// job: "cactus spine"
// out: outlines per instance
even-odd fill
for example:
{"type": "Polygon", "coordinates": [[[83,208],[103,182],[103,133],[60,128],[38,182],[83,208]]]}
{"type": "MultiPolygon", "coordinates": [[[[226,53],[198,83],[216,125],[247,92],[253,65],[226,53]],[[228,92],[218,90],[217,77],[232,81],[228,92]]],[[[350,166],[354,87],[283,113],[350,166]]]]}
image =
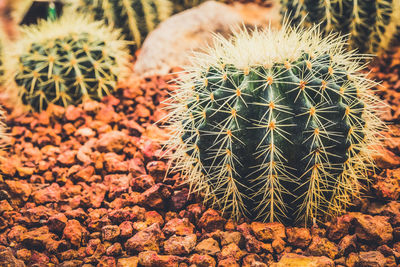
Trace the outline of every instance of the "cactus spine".
{"type": "Polygon", "coordinates": [[[281,30],[268,29],[251,33],[244,31],[236,33],[231,41],[219,37],[215,43],[215,48],[210,48],[204,53],[196,54],[193,65],[181,79],[179,88],[171,100],[170,129],[174,136],[167,142],[175,171],[181,171],[187,178],[192,191],[204,192],[206,202],[210,201],[235,218],[243,215],[268,221],[281,220],[308,220],[342,211],[354,197],[358,196],[362,186],[360,181],[367,178],[367,171],[373,168],[370,146],[378,142],[377,132],[383,125],[376,115],[380,102],[368,91],[374,83],[368,80],[360,73],[359,56],[345,51],[343,39],[332,35],[322,39],[315,27],[307,30],[291,29],[285,24],[281,30]]]}
{"type": "Polygon", "coordinates": [[[172,12],[172,6],[169,0],[79,0],[79,2],[76,6],[77,9],[87,13],[87,10],[91,10],[96,20],[104,20],[107,24],[121,29],[123,34],[127,40],[134,41],[133,49],[140,47],[145,37],[161,22],[170,16],[172,12]]]}
{"type": "Polygon", "coordinates": [[[389,49],[392,42],[396,39],[396,35],[400,32],[400,0],[323,0],[281,0],[283,8],[282,11],[293,17],[292,23],[297,26],[303,19],[306,25],[321,23],[321,27],[324,32],[328,33],[333,30],[341,33],[350,34],[349,43],[351,49],[357,49],[362,52],[381,52],[389,49]]]}
{"type": "Polygon", "coordinates": [[[22,28],[23,36],[17,46],[17,52],[11,66],[7,68],[12,71],[11,76],[19,89],[19,95],[23,103],[37,110],[45,109],[49,103],[61,105],[77,104],[86,98],[99,99],[113,91],[119,78],[124,74],[128,58],[125,41],[119,39],[120,34],[109,27],[105,27],[101,22],[93,22],[85,17],[74,15],[70,15],[53,22],[42,20],[38,25],[22,28]]]}

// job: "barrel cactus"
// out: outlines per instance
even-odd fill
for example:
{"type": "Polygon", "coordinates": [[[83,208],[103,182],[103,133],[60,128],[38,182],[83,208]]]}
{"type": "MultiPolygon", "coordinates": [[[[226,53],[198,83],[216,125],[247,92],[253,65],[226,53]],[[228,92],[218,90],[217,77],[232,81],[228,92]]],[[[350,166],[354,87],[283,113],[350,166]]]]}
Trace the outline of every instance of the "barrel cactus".
{"type": "Polygon", "coordinates": [[[293,29],[285,24],[280,30],[268,29],[263,31],[257,30],[251,33],[244,31],[237,32],[231,41],[218,36],[214,47],[195,55],[192,65],[179,80],[179,87],[170,100],[170,129],[172,136],[165,146],[169,148],[173,171],[181,171],[190,185],[191,191],[204,193],[205,202],[212,203],[234,218],[244,216],[268,221],[281,220],[296,221],[301,220],[305,222],[341,212],[354,197],[358,197],[369,170],[373,170],[372,146],[379,143],[378,131],[384,126],[377,116],[381,103],[369,90],[374,84],[361,73],[360,56],[346,50],[343,38],[333,35],[323,38],[316,27],[305,30],[293,29]]]}
{"type": "Polygon", "coordinates": [[[85,12],[90,11],[93,13],[95,20],[104,20],[107,24],[121,29],[123,34],[128,41],[133,41],[132,51],[141,46],[144,39],[158,24],[170,16],[172,12],[172,3],[168,0],[76,0],[74,5],[76,9],[85,12]]]}
{"type": "Polygon", "coordinates": [[[305,24],[321,23],[321,27],[324,32],[336,31],[347,34],[350,34],[349,43],[351,49],[357,49],[361,52],[366,53],[379,53],[390,48],[391,43],[399,37],[400,29],[400,0],[367,0],[363,1],[355,0],[281,0],[282,7],[282,11],[289,15],[293,18],[292,22],[295,26],[303,20],[305,24]]]}
{"type": "Polygon", "coordinates": [[[99,99],[115,90],[118,79],[124,75],[128,61],[128,53],[126,49],[126,41],[120,40],[120,33],[105,26],[100,22],[94,22],[85,17],[76,15],[63,17],[56,21],[42,21],[37,25],[26,27],[22,29],[23,36],[17,45],[17,51],[12,64],[9,68],[12,72],[11,76],[18,88],[19,95],[23,103],[30,106],[35,110],[45,109],[50,102],[59,105],[79,104],[83,99],[99,99]]]}

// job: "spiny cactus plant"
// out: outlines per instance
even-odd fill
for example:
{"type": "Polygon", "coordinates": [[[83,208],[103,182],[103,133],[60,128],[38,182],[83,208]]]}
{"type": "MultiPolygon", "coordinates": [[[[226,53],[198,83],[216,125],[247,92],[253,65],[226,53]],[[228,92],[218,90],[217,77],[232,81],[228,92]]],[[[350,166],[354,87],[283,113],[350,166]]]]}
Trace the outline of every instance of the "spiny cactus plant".
{"type": "Polygon", "coordinates": [[[316,24],[321,23],[321,27],[324,32],[336,31],[345,34],[350,34],[349,43],[351,49],[357,49],[361,52],[375,53],[379,53],[388,49],[400,31],[400,0],[335,0],[281,0],[283,12],[291,16],[293,25],[298,25],[303,19],[305,25],[316,24]]]}
{"type": "Polygon", "coordinates": [[[172,3],[168,0],[78,0],[73,6],[78,10],[85,12],[89,10],[92,12],[96,20],[104,20],[107,24],[121,29],[123,34],[127,40],[133,41],[132,51],[136,48],[140,47],[145,37],[161,22],[170,16],[172,12],[172,3]]]}
{"type": "Polygon", "coordinates": [[[332,34],[323,39],[315,27],[307,30],[293,29],[284,24],[281,30],[268,29],[251,33],[244,31],[237,32],[231,41],[218,36],[213,48],[194,56],[193,64],[179,80],[179,87],[170,101],[170,117],[172,137],[167,143],[174,171],[181,171],[187,179],[192,191],[204,193],[206,202],[211,202],[236,219],[242,215],[267,221],[281,220],[285,221],[318,219],[342,211],[359,192],[362,187],[361,180],[367,179],[368,170],[373,169],[372,148],[379,140],[378,131],[383,125],[376,115],[381,103],[369,90],[375,84],[359,72],[362,67],[359,62],[361,57],[345,50],[343,39],[332,34]]]}
{"type": "Polygon", "coordinates": [[[12,71],[10,75],[19,88],[19,95],[23,103],[37,110],[45,109],[49,103],[60,105],[76,104],[87,98],[98,99],[114,91],[117,82],[126,72],[126,68],[128,61],[128,54],[126,50],[126,42],[120,39],[120,33],[105,26],[100,22],[93,22],[87,18],[79,15],[67,15],[56,21],[41,21],[38,25],[22,28],[23,36],[17,45],[17,51],[11,66],[6,68],[12,71]]]}
{"type": "Polygon", "coordinates": [[[173,1],[174,12],[177,13],[182,11],[199,5],[204,2],[206,1],[204,0],[173,0],[172,3],[173,1]]]}

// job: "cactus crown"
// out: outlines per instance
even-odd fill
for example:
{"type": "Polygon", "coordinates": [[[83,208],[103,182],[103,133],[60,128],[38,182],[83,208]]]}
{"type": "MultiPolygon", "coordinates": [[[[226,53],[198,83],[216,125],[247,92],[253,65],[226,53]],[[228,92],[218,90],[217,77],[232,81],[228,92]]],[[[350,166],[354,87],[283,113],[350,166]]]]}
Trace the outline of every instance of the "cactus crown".
{"type": "Polygon", "coordinates": [[[75,8],[86,13],[88,9],[93,13],[95,20],[104,20],[107,24],[121,29],[123,34],[127,40],[134,41],[133,49],[140,47],[145,37],[161,22],[170,16],[172,12],[172,6],[169,0],[78,0],[78,3],[75,3],[75,8]]]}
{"type": "Polygon", "coordinates": [[[9,68],[13,72],[11,76],[19,88],[19,94],[24,104],[28,104],[36,110],[42,110],[50,103],[62,105],[76,104],[86,98],[99,99],[103,96],[112,92],[116,86],[118,78],[124,75],[128,61],[128,54],[126,50],[126,42],[119,39],[120,34],[109,27],[103,26],[101,22],[93,22],[85,17],[76,15],[63,16],[60,20],[52,22],[42,20],[38,25],[22,28],[23,36],[18,44],[17,51],[9,68]]]}
{"type": "Polygon", "coordinates": [[[370,147],[378,142],[377,131],[383,127],[376,115],[380,102],[368,91],[374,83],[361,74],[360,57],[343,49],[345,41],[334,34],[322,39],[317,27],[306,30],[292,29],[285,24],[280,30],[267,29],[263,31],[256,30],[252,33],[240,31],[235,34],[232,40],[217,37],[213,48],[195,55],[192,66],[187,68],[187,73],[180,78],[179,87],[171,99],[170,128],[173,134],[167,145],[172,151],[173,170],[184,172],[192,191],[204,192],[206,202],[210,201],[236,219],[242,215],[263,220],[308,220],[340,212],[348,205],[353,197],[357,197],[362,186],[360,180],[367,179],[367,171],[373,168],[370,147]]]}
{"type": "Polygon", "coordinates": [[[303,19],[305,25],[311,25],[315,23],[320,23],[323,32],[328,33],[334,31],[350,34],[349,43],[351,49],[357,49],[362,52],[380,52],[388,49],[400,31],[400,0],[368,0],[364,1],[356,0],[307,0],[303,1],[297,0],[281,0],[283,8],[282,11],[291,15],[293,25],[298,25],[303,19]]]}

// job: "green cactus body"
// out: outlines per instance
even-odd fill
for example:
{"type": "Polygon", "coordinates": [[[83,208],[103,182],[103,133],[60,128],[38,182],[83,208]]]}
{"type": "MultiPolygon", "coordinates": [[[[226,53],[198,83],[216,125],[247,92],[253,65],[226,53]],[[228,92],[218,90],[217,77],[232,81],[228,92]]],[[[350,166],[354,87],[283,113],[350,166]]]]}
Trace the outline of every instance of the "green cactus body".
{"type": "Polygon", "coordinates": [[[123,34],[127,40],[134,41],[133,50],[140,47],[145,37],[161,22],[170,16],[172,12],[172,6],[169,0],[80,0],[80,1],[76,8],[81,11],[86,12],[88,9],[91,10],[96,20],[103,20],[108,24],[121,29],[123,34]]]}
{"type": "Polygon", "coordinates": [[[387,50],[396,38],[396,32],[398,35],[398,28],[400,24],[400,0],[338,0],[281,0],[283,12],[293,17],[292,24],[297,25],[303,20],[306,25],[321,24],[321,28],[326,34],[333,30],[345,34],[350,34],[349,39],[349,44],[351,49],[357,49],[362,52],[379,52],[387,50]]]}
{"type": "Polygon", "coordinates": [[[10,69],[14,70],[12,76],[19,89],[19,94],[23,103],[37,110],[45,109],[49,103],[61,105],[77,104],[86,99],[100,99],[105,95],[113,92],[118,80],[123,74],[127,64],[128,56],[125,41],[119,40],[119,34],[104,26],[99,22],[93,22],[83,17],[77,16],[69,16],[53,22],[47,21],[41,21],[38,25],[24,28],[24,36],[21,40],[14,64],[10,69]]]}
{"type": "Polygon", "coordinates": [[[306,221],[340,211],[358,194],[361,187],[360,179],[367,179],[366,172],[372,165],[370,145],[376,143],[376,133],[381,124],[374,114],[378,100],[367,91],[371,83],[358,73],[359,68],[352,54],[343,52],[343,41],[332,36],[321,40],[314,30],[302,32],[292,31],[285,26],[279,31],[254,32],[252,36],[246,32],[238,33],[232,42],[220,38],[215,47],[206,54],[197,54],[197,63],[182,80],[172,106],[171,130],[175,133],[169,142],[170,147],[177,150],[172,154],[176,169],[184,172],[193,190],[204,192],[206,201],[211,201],[225,211],[236,217],[243,215],[264,220],[288,219],[293,220],[302,218],[306,221]]]}

